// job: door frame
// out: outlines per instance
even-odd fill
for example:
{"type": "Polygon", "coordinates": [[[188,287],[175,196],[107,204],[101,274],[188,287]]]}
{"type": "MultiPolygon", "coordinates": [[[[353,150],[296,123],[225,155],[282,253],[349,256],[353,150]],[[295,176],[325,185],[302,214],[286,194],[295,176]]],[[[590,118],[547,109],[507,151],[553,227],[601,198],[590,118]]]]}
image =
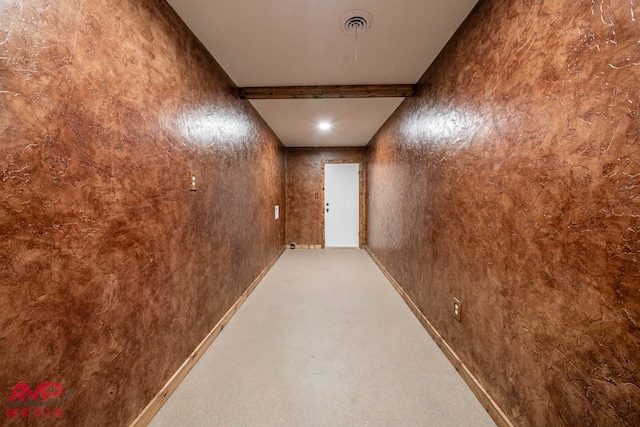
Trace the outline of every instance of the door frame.
{"type": "Polygon", "coordinates": [[[359,164],[359,248],[363,248],[366,243],[366,179],[365,164],[364,160],[360,161],[344,160],[322,160],[322,213],[321,217],[322,221],[322,248],[325,249],[325,164],[359,164]]]}

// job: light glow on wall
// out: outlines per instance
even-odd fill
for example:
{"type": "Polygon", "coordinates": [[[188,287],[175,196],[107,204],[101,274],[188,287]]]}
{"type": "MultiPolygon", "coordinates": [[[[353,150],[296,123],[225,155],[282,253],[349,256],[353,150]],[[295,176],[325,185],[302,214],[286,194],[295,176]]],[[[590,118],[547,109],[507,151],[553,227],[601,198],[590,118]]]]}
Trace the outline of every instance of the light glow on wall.
{"type": "Polygon", "coordinates": [[[203,145],[212,145],[217,143],[234,144],[232,145],[240,144],[248,139],[253,127],[251,122],[244,116],[235,111],[221,109],[215,107],[204,107],[186,114],[179,120],[178,126],[180,134],[186,139],[191,142],[203,145]]]}
{"type": "Polygon", "coordinates": [[[446,144],[458,144],[463,145],[467,144],[470,140],[483,134],[487,129],[484,116],[470,110],[452,109],[448,110],[440,109],[421,109],[411,116],[404,120],[401,126],[401,131],[408,140],[414,143],[425,143],[441,145],[446,144]]]}

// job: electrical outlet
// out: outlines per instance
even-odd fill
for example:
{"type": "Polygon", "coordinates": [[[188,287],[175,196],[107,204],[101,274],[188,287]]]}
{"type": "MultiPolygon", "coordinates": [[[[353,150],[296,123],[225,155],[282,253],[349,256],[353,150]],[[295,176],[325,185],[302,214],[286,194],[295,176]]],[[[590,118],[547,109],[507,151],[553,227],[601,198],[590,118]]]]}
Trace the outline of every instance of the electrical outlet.
{"type": "Polygon", "coordinates": [[[461,302],[458,298],[454,298],[453,305],[453,314],[455,318],[458,322],[461,322],[461,302]]]}
{"type": "Polygon", "coordinates": [[[197,190],[196,183],[196,175],[194,171],[191,171],[189,175],[190,183],[190,188],[189,186],[190,191],[195,191],[197,190]]]}

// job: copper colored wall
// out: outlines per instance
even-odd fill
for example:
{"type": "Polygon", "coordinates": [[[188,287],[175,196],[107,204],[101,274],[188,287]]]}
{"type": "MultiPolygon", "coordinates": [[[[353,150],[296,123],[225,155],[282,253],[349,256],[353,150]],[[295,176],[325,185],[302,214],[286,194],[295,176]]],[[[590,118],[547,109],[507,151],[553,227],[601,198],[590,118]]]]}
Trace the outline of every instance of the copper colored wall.
{"type": "MultiPolygon", "coordinates": [[[[364,161],[365,151],[364,147],[355,147],[351,148],[286,148],[286,183],[287,217],[286,242],[307,245],[320,245],[324,244],[323,201],[323,162],[349,162],[358,163],[364,161]]],[[[364,244],[364,239],[366,228],[365,189],[361,188],[362,192],[360,200],[360,227],[361,244],[364,244]]]]}
{"type": "Polygon", "coordinates": [[[406,100],[368,146],[369,246],[517,426],[640,426],[640,47],[640,4],[627,1],[556,1],[490,0],[482,1],[420,81],[417,97],[406,100]],[[462,299],[462,323],[452,316],[452,298],[462,299]]]}
{"type": "MultiPolygon", "coordinates": [[[[284,205],[284,149],[247,102],[238,100],[231,81],[164,1],[10,1],[0,1],[0,399],[6,403],[16,382],[25,381],[34,389],[40,382],[58,382],[74,395],[61,408],[65,420],[52,425],[85,426],[123,426],[132,421],[279,250],[278,234],[285,218],[274,221],[273,204],[284,205]],[[197,191],[189,192],[189,170],[197,172],[197,191]]],[[[51,420],[7,420],[3,403],[0,425],[51,425],[51,420]]]]}

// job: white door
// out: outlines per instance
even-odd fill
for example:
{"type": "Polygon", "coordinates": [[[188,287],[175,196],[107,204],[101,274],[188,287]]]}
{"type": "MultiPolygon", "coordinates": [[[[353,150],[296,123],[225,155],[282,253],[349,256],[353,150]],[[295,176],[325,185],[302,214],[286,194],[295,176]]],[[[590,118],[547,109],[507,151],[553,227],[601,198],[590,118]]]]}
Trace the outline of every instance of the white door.
{"type": "Polygon", "coordinates": [[[325,247],[359,247],[359,164],[344,163],[336,164],[326,163],[324,167],[325,189],[324,212],[325,224],[325,247]]]}

